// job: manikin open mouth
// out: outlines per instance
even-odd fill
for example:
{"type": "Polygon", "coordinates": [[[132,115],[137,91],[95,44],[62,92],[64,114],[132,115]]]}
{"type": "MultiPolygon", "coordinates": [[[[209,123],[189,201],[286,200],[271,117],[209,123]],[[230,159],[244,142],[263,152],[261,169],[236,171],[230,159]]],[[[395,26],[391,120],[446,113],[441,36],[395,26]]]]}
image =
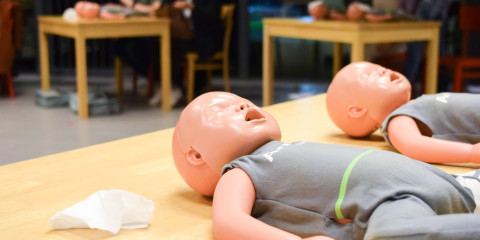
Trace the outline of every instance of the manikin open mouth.
{"type": "Polygon", "coordinates": [[[265,120],[265,116],[260,112],[258,108],[250,108],[247,113],[245,117],[245,121],[249,122],[254,121],[258,121],[265,120]]]}
{"type": "Polygon", "coordinates": [[[389,74],[390,80],[391,82],[400,81],[401,79],[400,75],[397,74],[393,72],[390,72],[390,76],[389,74]]]}
{"type": "Polygon", "coordinates": [[[378,76],[384,78],[384,77],[390,81],[391,82],[402,81],[402,76],[397,73],[393,71],[387,69],[383,69],[378,71],[378,76]]]}

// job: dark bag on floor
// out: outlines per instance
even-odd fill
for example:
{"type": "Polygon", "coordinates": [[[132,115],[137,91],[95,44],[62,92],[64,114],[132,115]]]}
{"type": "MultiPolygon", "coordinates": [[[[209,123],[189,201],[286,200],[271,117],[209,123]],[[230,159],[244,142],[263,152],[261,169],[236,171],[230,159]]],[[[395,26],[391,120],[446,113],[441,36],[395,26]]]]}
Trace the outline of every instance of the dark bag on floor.
{"type": "Polygon", "coordinates": [[[171,20],[171,30],[172,38],[184,40],[189,40],[193,38],[193,31],[189,21],[185,18],[183,14],[183,10],[174,8],[168,4],[163,4],[157,11],[157,17],[169,17],[171,20]]]}

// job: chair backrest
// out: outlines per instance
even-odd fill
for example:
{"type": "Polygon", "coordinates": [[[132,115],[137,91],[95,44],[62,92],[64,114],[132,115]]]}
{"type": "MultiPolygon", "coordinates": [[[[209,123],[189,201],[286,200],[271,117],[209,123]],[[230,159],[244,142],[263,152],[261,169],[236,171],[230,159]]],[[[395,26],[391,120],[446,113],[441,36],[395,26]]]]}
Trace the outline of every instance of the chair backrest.
{"type": "Polygon", "coordinates": [[[228,59],[229,52],[229,48],[232,31],[233,25],[233,18],[235,6],[235,4],[231,3],[229,4],[223,4],[221,8],[221,12],[220,17],[224,26],[224,31],[225,31],[224,35],[223,48],[222,53],[224,57],[228,59]]]}
{"type": "Polygon", "coordinates": [[[466,57],[468,50],[468,43],[469,36],[471,32],[480,32],[480,6],[476,5],[469,5],[461,4],[459,11],[459,19],[458,21],[460,30],[462,31],[462,56],[466,57]]]}

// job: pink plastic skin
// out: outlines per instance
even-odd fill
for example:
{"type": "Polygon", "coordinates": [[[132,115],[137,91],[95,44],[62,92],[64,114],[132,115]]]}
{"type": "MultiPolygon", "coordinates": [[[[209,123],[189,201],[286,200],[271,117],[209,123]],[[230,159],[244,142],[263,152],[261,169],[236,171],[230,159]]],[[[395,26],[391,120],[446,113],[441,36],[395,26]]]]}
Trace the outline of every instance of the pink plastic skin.
{"type": "Polygon", "coordinates": [[[322,0],[318,0],[316,1],[310,2],[308,6],[308,11],[310,15],[311,16],[316,20],[330,19],[333,20],[347,20],[347,18],[346,14],[338,12],[334,10],[331,10],[328,5],[324,4],[322,0]]]}
{"type": "Polygon", "coordinates": [[[366,13],[366,12],[361,9],[357,3],[352,3],[348,6],[346,14],[349,21],[359,21],[363,19],[366,13]]]}
{"type": "Polygon", "coordinates": [[[86,1],[80,1],[75,4],[74,8],[77,14],[80,18],[87,19],[92,19],[96,18],[99,14],[100,10],[100,5],[97,3],[90,2],[86,1]]]}
{"type": "Polygon", "coordinates": [[[208,92],[194,99],[183,111],[178,121],[174,132],[173,143],[173,154],[176,166],[185,181],[196,191],[207,196],[211,196],[219,179],[223,166],[241,156],[249,154],[267,142],[274,140],[280,140],[281,134],[279,127],[275,119],[268,113],[259,108],[250,101],[230,93],[220,92],[208,92]]]}
{"type": "Polygon", "coordinates": [[[354,21],[358,22],[364,19],[370,22],[380,22],[390,20],[393,18],[391,14],[380,14],[382,15],[368,13],[362,8],[362,4],[354,2],[349,5],[347,9],[346,13],[341,13],[330,9],[328,5],[327,5],[321,0],[316,0],[308,3],[308,11],[310,15],[316,20],[328,19],[337,20],[347,20],[354,21]]]}
{"type": "Polygon", "coordinates": [[[359,21],[363,19],[370,22],[381,22],[385,21],[390,20],[393,18],[391,14],[373,14],[369,13],[363,9],[361,8],[364,7],[362,3],[358,3],[354,2],[355,3],[352,3],[348,6],[346,15],[348,20],[353,21],[359,21]]]}
{"type": "MultiPolygon", "coordinates": [[[[214,193],[213,202],[213,229],[216,239],[240,240],[249,239],[302,239],[297,236],[266,224],[254,218],[250,215],[255,199],[255,190],[252,182],[247,174],[242,170],[238,168],[229,171],[220,177],[221,170],[224,165],[241,156],[252,153],[256,149],[270,141],[281,139],[281,132],[275,119],[269,114],[245,99],[230,93],[220,92],[209,92],[198,97],[183,110],[174,132],[172,148],[175,165],[183,178],[195,191],[208,196],[214,193]]],[[[332,238],[321,236],[315,236],[307,239],[329,240],[332,238]]]]}
{"type": "Polygon", "coordinates": [[[311,16],[316,20],[319,20],[327,18],[330,10],[328,6],[321,1],[313,1],[308,4],[308,11],[311,16]]]}
{"type": "MultiPolygon", "coordinates": [[[[255,190],[253,184],[246,172],[238,168],[236,168],[226,173],[221,179],[217,186],[213,201],[213,229],[216,238],[220,240],[224,239],[231,240],[260,239],[274,239],[278,240],[287,239],[303,239],[298,236],[266,224],[254,218],[250,215],[255,201],[255,190]]],[[[324,236],[313,236],[305,239],[332,240],[334,239],[324,236]]]]}
{"type": "Polygon", "coordinates": [[[134,0],[120,0],[120,3],[127,8],[133,8],[134,6],[134,0]]]}
{"type": "Polygon", "coordinates": [[[393,16],[390,14],[385,14],[379,15],[366,13],[365,18],[368,22],[381,22],[391,20],[393,19],[393,16]]]}
{"type": "Polygon", "coordinates": [[[388,135],[391,143],[398,151],[405,155],[418,160],[431,163],[480,163],[480,143],[474,144],[474,145],[465,143],[436,139],[422,134],[417,124],[413,118],[406,116],[398,116],[389,121],[388,131],[388,135]]]}
{"type": "Polygon", "coordinates": [[[155,1],[151,4],[134,3],[133,9],[140,12],[148,13],[148,15],[153,16],[155,16],[156,12],[160,7],[161,6],[161,2],[159,1],[155,1]]]}
{"type": "Polygon", "coordinates": [[[347,134],[354,137],[366,137],[381,126],[382,122],[392,111],[406,103],[410,100],[411,90],[411,86],[408,80],[402,74],[385,68],[379,65],[368,62],[355,62],[346,66],[337,73],[332,81],[327,92],[327,110],[333,122],[347,134]]]}
{"type": "MultiPolygon", "coordinates": [[[[366,137],[379,128],[388,115],[397,108],[409,102],[411,89],[410,83],[403,75],[385,68],[379,65],[367,62],[356,62],[348,65],[337,73],[327,91],[327,109],[330,117],[335,124],[347,134],[354,137],[366,137]]],[[[387,133],[392,144],[399,152],[414,159],[431,163],[465,163],[469,162],[480,163],[480,142],[474,145],[450,141],[435,139],[431,137],[430,133],[410,117],[402,115],[393,118],[389,123],[387,133]]]]}
{"type": "Polygon", "coordinates": [[[335,20],[347,20],[347,18],[346,14],[340,12],[334,11],[336,10],[331,10],[329,14],[330,19],[335,20]]]}

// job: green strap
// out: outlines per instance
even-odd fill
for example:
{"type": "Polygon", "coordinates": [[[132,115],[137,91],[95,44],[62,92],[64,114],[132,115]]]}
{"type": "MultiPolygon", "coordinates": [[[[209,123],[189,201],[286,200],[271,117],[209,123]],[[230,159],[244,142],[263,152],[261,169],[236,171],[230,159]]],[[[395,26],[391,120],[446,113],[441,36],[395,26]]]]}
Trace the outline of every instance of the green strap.
{"type": "Polygon", "coordinates": [[[370,149],[356,156],[351,162],[347,168],[343,176],[340,187],[339,191],[339,195],[337,201],[335,205],[335,210],[337,217],[337,219],[344,219],[344,217],[341,211],[341,207],[343,200],[344,200],[347,188],[347,184],[351,173],[354,167],[358,161],[366,155],[376,150],[370,149]]]}

